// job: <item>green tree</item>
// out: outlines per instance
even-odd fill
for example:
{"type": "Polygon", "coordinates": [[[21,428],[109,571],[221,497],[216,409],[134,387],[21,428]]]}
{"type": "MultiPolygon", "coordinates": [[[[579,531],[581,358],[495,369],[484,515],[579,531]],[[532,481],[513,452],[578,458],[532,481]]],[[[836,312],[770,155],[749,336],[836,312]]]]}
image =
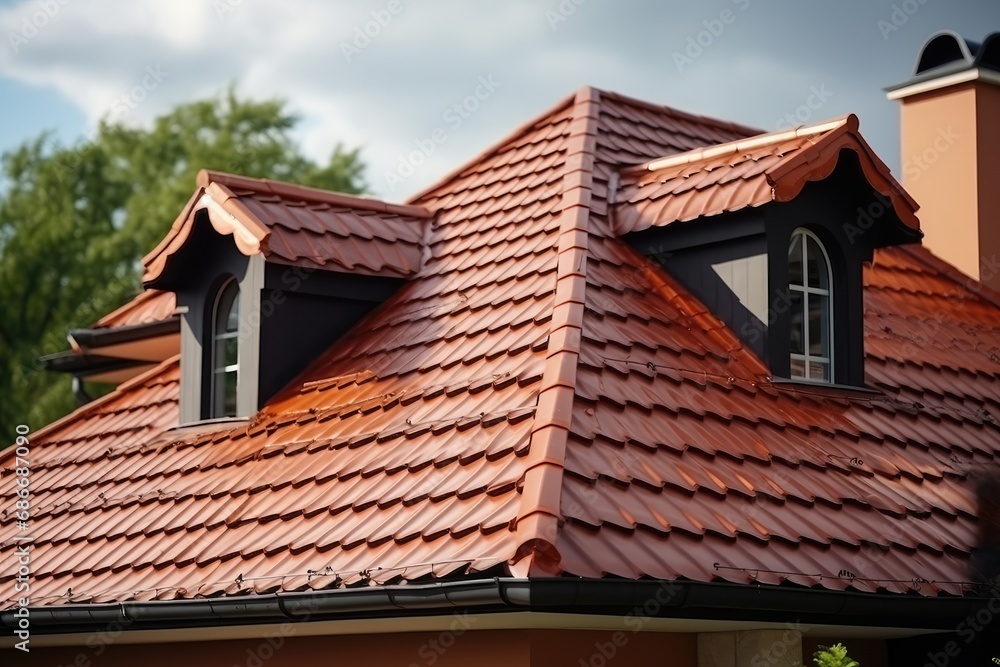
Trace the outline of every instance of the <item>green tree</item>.
{"type": "Polygon", "coordinates": [[[136,128],[108,122],[100,123],[92,140],[62,147],[46,133],[3,155],[0,165],[0,448],[13,440],[15,425],[26,423],[33,431],[74,408],[69,379],[42,370],[37,357],[67,348],[65,336],[71,328],[86,327],[139,292],[142,258],[164,235],[194,190],[196,173],[202,168],[291,181],[320,188],[356,193],[363,190],[363,167],[357,151],[337,146],[326,165],[305,158],[289,136],[297,121],[280,100],[254,101],[239,98],[232,90],[216,98],[182,105],[155,120],[150,128],[136,128]]]}

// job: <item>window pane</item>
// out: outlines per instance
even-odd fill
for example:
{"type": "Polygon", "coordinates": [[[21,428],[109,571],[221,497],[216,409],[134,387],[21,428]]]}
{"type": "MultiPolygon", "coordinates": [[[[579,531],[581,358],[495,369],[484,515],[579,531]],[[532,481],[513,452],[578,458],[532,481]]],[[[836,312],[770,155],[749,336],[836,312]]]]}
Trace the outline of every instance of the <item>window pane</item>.
{"type": "Polygon", "coordinates": [[[236,416],[237,379],[238,375],[239,323],[239,288],[236,280],[231,280],[222,288],[215,305],[213,328],[214,332],[211,385],[212,389],[211,417],[236,416]]]}
{"type": "Polygon", "coordinates": [[[803,249],[803,234],[799,233],[795,233],[792,237],[789,253],[789,283],[792,285],[803,285],[803,259],[802,255],[803,249]]]}
{"type": "Polygon", "coordinates": [[[214,328],[216,334],[220,334],[230,332],[234,332],[238,330],[239,322],[239,289],[238,284],[235,280],[231,280],[223,289],[218,298],[216,308],[214,328]]]}
{"type": "Polygon", "coordinates": [[[828,357],[829,353],[830,324],[829,319],[829,297],[811,293],[809,301],[809,355],[828,357]]]}
{"type": "Polygon", "coordinates": [[[237,374],[235,371],[225,373],[225,383],[224,416],[236,416],[237,374]]]}
{"type": "Polygon", "coordinates": [[[815,380],[821,380],[828,381],[830,380],[829,373],[829,364],[825,362],[811,361],[809,365],[809,378],[815,380]]]}
{"type": "Polygon", "coordinates": [[[808,250],[808,286],[825,289],[829,289],[828,271],[825,257],[821,248],[814,238],[809,237],[807,240],[808,250]]]}
{"type": "Polygon", "coordinates": [[[238,374],[236,370],[228,372],[214,374],[214,394],[213,417],[230,417],[236,415],[236,396],[237,376],[238,374]]]}
{"type": "Polygon", "coordinates": [[[239,322],[239,309],[238,288],[234,294],[226,322],[226,332],[235,332],[238,330],[239,322]]]}
{"type": "Polygon", "coordinates": [[[791,359],[791,370],[790,375],[794,378],[805,378],[805,362],[800,359],[791,359]]]}
{"type": "Polygon", "coordinates": [[[238,347],[239,341],[238,337],[232,337],[221,341],[224,346],[224,353],[222,357],[226,367],[238,364],[238,347]]]}
{"type": "Polygon", "coordinates": [[[804,312],[803,293],[793,290],[791,292],[791,304],[789,313],[790,319],[790,352],[794,354],[803,354],[805,349],[804,312]]]}

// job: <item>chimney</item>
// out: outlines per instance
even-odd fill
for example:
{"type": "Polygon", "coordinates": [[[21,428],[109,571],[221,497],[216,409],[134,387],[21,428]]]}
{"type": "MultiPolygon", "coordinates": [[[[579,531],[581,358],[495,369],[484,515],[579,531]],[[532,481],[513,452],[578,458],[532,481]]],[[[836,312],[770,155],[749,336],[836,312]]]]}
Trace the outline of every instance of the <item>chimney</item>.
{"type": "Polygon", "coordinates": [[[903,186],[920,205],[919,217],[926,247],[968,275],[995,289],[1000,289],[1000,32],[991,33],[980,45],[947,30],[934,35],[922,46],[913,79],[887,89],[888,98],[901,102],[901,157],[903,186]]]}

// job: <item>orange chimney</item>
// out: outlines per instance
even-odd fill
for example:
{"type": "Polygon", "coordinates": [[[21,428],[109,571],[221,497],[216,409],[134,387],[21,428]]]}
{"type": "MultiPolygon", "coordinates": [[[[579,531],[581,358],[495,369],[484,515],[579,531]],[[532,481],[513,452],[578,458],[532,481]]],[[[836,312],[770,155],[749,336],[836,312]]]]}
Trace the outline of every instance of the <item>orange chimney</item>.
{"type": "Polygon", "coordinates": [[[920,206],[919,217],[926,247],[970,276],[995,289],[1000,289],[1000,33],[992,33],[980,44],[968,41],[953,32],[941,32],[929,38],[921,50],[914,77],[905,83],[887,89],[888,99],[901,100],[901,144],[902,184],[920,206]]]}

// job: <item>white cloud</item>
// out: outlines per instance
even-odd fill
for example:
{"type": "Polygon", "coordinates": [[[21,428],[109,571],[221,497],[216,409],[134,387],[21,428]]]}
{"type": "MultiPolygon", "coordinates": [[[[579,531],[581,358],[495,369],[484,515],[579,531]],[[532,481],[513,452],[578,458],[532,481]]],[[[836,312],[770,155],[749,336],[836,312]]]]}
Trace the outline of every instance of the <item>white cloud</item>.
{"type": "MultiPolygon", "coordinates": [[[[858,26],[852,16],[868,6],[864,0],[852,0],[823,18],[824,32],[817,33],[780,8],[758,7],[719,38],[694,65],[680,74],[671,56],[718,8],[650,0],[633,3],[583,2],[553,30],[545,12],[559,9],[559,0],[476,3],[442,0],[431,5],[413,0],[129,0],[24,0],[0,8],[0,33],[8,44],[0,45],[0,76],[56,90],[80,109],[92,126],[139,86],[152,66],[169,74],[128,113],[127,122],[144,123],[180,103],[220,92],[233,82],[253,98],[282,97],[303,120],[295,135],[310,156],[324,160],[337,142],[362,146],[373,191],[395,200],[424,187],[584,83],[764,127],[800,103],[810,84],[828,83],[837,94],[829,105],[830,115],[858,110],[875,143],[896,135],[894,107],[885,103],[879,88],[902,78],[906,66],[889,62],[885,43],[871,26],[858,26]],[[442,123],[445,110],[474,92],[479,76],[493,76],[503,84],[410,178],[389,193],[383,175],[442,123]],[[13,41],[28,21],[31,37],[13,41]],[[762,37],[782,33],[782,40],[762,37]]],[[[908,62],[924,35],[913,32],[895,39],[892,53],[905,48],[908,62]]],[[[971,13],[962,19],[979,26],[983,16],[971,13]]]]}
{"type": "MultiPolygon", "coordinates": [[[[381,3],[263,0],[172,1],[138,0],[133,2],[50,0],[60,8],[18,51],[0,49],[0,72],[13,79],[54,88],[81,109],[91,126],[111,112],[122,118],[121,101],[143,99],[127,112],[126,122],[145,123],[180,102],[216,93],[235,81],[242,92],[257,98],[280,96],[304,119],[296,134],[309,156],[324,160],[337,142],[363,146],[373,190],[397,198],[421,188],[483,147],[478,135],[497,135],[495,123],[516,124],[509,114],[479,112],[437,154],[390,194],[381,175],[438,125],[446,108],[474,91],[477,76],[494,73],[495,53],[508,47],[512,55],[501,63],[500,80],[519,79],[520,86],[505,83],[505,89],[525,88],[544,73],[533,74],[528,62],[549,33],[542,10],[526,2],[501,3],[486,10],[453,0],[426,12],[408,0],[399,0],[394,14],[387,0],[381,3]],[[167,74],[154,90],[139,91],[151,66],[167,74]],[[348,62],[344,45],[357,49],[348,62]],[[358,29],[369,34],[358,38],[358,29]]],[[[31,0],[0,10],[0,35],[16,30],[37,8],[39,0],[31,0]]],[[[550,92],[545,106],[569,89],[550,92]]]]}

